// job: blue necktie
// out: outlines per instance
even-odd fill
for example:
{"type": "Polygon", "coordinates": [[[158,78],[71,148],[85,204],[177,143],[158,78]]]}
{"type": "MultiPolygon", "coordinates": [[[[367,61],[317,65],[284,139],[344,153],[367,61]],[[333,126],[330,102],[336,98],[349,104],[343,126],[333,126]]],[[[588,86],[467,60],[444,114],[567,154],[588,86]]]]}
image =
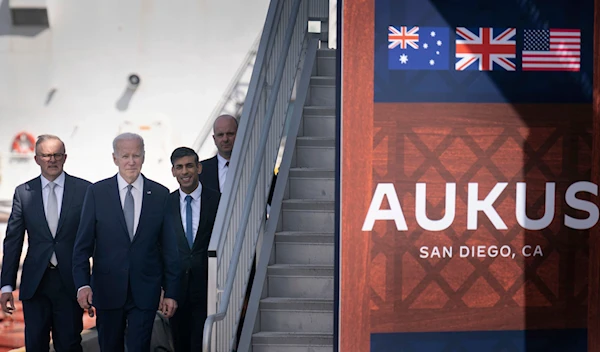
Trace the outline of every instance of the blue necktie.
{"type": "Polygon", "coordinates": [[[193,244],[193,235],[192,214],[192,209],[191,205],[192,197],[188,194],[185,199],[186,203],[186,236],[188,243],[189,247],[192,248],[193,244]]]}

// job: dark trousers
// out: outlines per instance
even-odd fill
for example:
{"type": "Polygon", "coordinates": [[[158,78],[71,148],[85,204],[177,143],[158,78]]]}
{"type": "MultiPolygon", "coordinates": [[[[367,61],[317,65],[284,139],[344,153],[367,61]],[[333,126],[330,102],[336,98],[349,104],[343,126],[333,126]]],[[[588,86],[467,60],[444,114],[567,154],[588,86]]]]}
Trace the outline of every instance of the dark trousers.
{"type": "Polygon", "coordinates": [[[202,286],[187,290],[185,300],[179,306],[175,314],[170,320],[171,330],[174,344],[175,352],[195,352],[202,351],[203,333],[204,324],[207,317],[207,290],[206,285],[200,285],[202,286]]]}
{"type": "Polygon", "coordinates": [[[98,338],[101,351],[106,352],[123,352],[126,344],[128,352],[149,352],[154,320],[157,309],[147,310],[140,309],[135,304],[130,290],[125,304],[122,308],[106,310],[102,309],[97,309],[96,325],[98,332],[98,338]]]}
{"type": "Polygon", "coordinates": [[[52,335],[54,348],[57,352],[81,352],[81,334],[83,327],[83,312],[72,293],[67,290],[62,281],[58,270],[47,268],[34,296],[30,299],[22,302],[25,325],[25,344],[28,352],[49,352],[50,331],[52,335]]]}

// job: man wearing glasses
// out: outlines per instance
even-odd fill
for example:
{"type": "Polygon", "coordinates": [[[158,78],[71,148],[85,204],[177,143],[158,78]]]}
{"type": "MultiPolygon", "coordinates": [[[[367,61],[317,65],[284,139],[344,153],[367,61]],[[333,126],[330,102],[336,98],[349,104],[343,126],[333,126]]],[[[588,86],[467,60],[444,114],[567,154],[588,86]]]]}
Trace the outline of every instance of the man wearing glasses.
{"type": "Polygon", "coordinates": [[[14,299],[12,291],[16,288],[16,283],[25,232],[27,232],[29,245],[22,270],[19,298],[22,302],[25,322],[25,341],[27,351],[49,351],[50,332],[52,332],[54,348],[57,352],[67,352],[82,351],[81,343],[82,319],[83,312],[77,301],[72,272],[72,256],[75,238],[79,224],[82,205],[89,182],[66,174],[62,169],[67,158],[64,144],[58,137],[51,135],[41,135],[36,142],[34,159],[41,169],[41,175],[21,185],[16,188],[4,243],[4,254],[0,279],[0,304],[3,311],[11,315],[14,310],[14,299]]]}

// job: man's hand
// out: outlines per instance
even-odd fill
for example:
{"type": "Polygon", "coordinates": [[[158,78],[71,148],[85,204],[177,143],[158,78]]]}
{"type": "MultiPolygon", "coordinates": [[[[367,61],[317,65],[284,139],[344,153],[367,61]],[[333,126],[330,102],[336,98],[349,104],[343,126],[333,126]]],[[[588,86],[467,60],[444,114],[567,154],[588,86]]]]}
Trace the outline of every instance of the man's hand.
{"type": "Polygon", "coordinates": [[[15,310],[13,293],[12,292],[8,292],[6,293],[2,293],[0,297],[0,304],[3,312],[10,315],[15,310]]]}
{"type": "Polygon", "coordinates": [[[80,289],[77,294],[77,300],[81,308],[87,310],[91,308],[92,303],[93,293],[90,287],[85,287],[81,289],[80,289]]]}
{"type": "Polygon", "coordinates": [[[173,317],[178,306],[176,301],[174,299],[168,298],[162,298],[162,303],[160,308],[161,312],[166,318],[170,318],[173,317]]]}
{"type": "Polygon", "coordinates": [[[77,300],[81,308],[88,311],[87,312],[89,317],[92,318],[95,316],[95,312],[93,307],[92,306],[92,301],[93,293],[90,287],[85,287],[78,291],[77,298],[77,300]]]}

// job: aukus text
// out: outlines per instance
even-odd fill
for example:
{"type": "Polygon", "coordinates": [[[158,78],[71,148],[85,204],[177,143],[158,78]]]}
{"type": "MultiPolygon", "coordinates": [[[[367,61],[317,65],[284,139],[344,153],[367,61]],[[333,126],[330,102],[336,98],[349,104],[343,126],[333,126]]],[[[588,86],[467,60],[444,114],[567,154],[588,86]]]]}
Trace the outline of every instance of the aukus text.
{"type": "MultiPolygon", "coordinates": [[[[390,183],[379,183],[376,188],[362,227],[362,231],[372,231],[376,221],[394,221],[398,231],[409,231],[394,184],[390,183]],[[389,209],[381,209],[385,198],[389,204],[389,209]]],[[[484,198],[480,200],[478,183],[468,183],[467,219],[467,230],[474,230],[478,229],[478,213],[481,212],[487,216],[495,228],[499,230],[506,230],[507,226],[493,206],[493,204],[507,187],[508,183],[497,183],[493,188],[484,198]]],[[[564,213],[564,225],[572,229],[583,230],[593,227],[599,219],[599,210],[595,203],[576,197],[578,193],[585,192],[598,196],[598,185],[585,181],[580,181],[572,184],[567,188],[564,198],[567,205],[573,209],[582,211],[587,213],[587,217],[577,219],[564,213]]],[[[456,183],[446,183],[445,202],[445,211],[442,219],[430,219],[426,213],[426,183],[416,183],[415,210],[416,221],[421,228],[428,231],[442,231],[450,227],[454,221],[456,210],[456,183]]],[[[555,183],[549,181],[545,186],[545,213],[540,219],[531,219],[526,214],[526,182],[516,183],[516,202],[515,213],[518,224],[528,230],[540,230],[549,226],[555,217],[555,183]]]]}

